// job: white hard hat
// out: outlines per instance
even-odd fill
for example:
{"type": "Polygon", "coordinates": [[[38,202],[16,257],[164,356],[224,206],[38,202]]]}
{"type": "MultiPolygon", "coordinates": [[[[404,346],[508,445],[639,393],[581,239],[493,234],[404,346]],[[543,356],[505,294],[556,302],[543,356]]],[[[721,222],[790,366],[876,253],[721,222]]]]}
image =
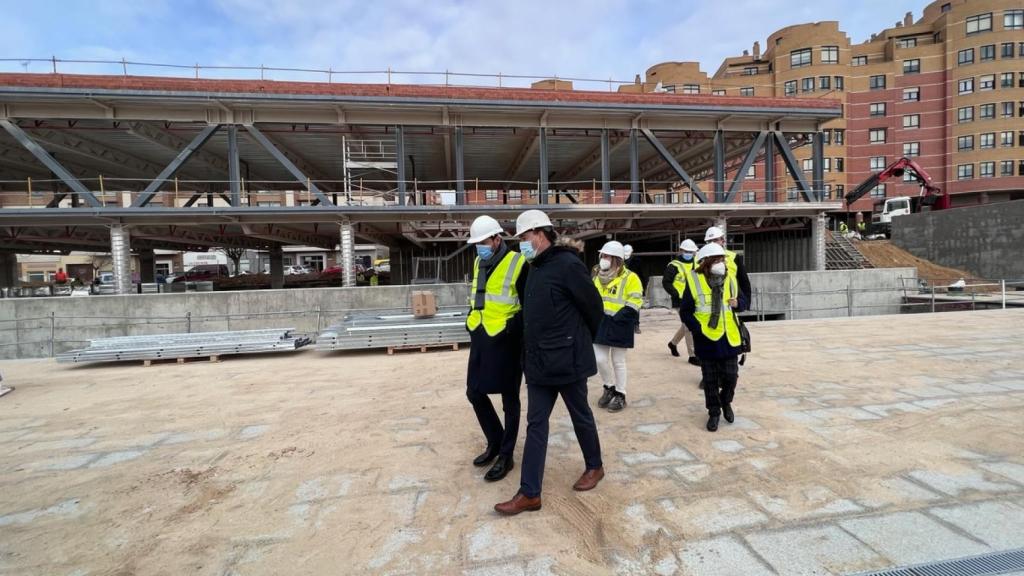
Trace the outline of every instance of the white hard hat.
{"type": "Polygon", "coordinates": [[[602,254],[621,258],[625,261],[625,250],[623,245],[617,241],[609,241],[600,249],[599,254],[602,254]]]}
{"type": "Polygon", "coordinates": [[[525,211],[519,215],[516,221],[516,237],[528,231],[540,228],[553,226],[548,216],[541,210],[532,209],[525,211]]]}
{"type": "Polygon", "coordinates": [[[697,244],[691,239],[686,239],[679,246],[680,250],[687,252],[697,252],[698,248],[697,244]]]}
{"type": "Polygon", "coordinates": [[[500,224],[493,218],[484,214],[475,219],[470,227],[470,236],[466,243],[471,244],[476,244],[485,240],[495,235],[499,235],[505,233],[500,224]]]}
{"type": "Polygon", "coordinates": [[[720,228],[716,226],[712,226],[707,229],[704,240],[706,242],[719,239],[725,236],[725,232],[720,228]]]}
{"type": "Polygon", "coordinates": [[[632,246],[627,244],[628,245],[624,245],[623,249],[624,255],[624,259],[629,259],[631,256],[633,252],[633,248],[632,246]]]}
{"type": "Polygon", "coordinates": [[[697,253],[696,258],[698,262],[707,257],[718,256],[725,256],[725,249],[720,245],[716,243],[707,243],[697,253]]]}

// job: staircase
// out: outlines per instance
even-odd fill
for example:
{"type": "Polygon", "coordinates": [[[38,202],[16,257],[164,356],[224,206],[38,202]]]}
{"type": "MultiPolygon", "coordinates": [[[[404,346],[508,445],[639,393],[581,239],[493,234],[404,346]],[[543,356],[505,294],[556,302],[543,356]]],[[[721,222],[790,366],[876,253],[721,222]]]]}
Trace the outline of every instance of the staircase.
{"type": "Polygon", "coordinates": [[[826,239],[826,270],[835,270],[868,269],[874,267],[848,238],[829,232],[829,236],[826,239]]]}

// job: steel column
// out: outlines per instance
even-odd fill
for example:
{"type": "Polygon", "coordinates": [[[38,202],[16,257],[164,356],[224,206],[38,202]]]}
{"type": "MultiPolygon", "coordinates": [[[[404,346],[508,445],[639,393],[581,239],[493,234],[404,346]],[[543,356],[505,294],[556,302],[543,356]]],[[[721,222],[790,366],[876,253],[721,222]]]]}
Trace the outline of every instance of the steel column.
{"type": "Polygon", "coordinates": [[[330,198],[325,195],[316,185],[263,134],[253,125],[245,125],[246,129],[253,138],[283,166],[296,180],[310,191],[320,202],[320,206],[330,206],[334,205],[330,198]]]}
{"type": "Polygon", "coordinates": [[[714,193],[715,202],[720,203],[725,201],[725,136],[723,131],[719,129],[714,132],[714,138],[713,142],[714,150],[713,167],[714,193]]]}
{"type": "Polygon", "coordinates": [[[610,141],[608,129],[602,129],[601,134],[601,148],[600,152],[601,172],[603,199],[603,203],[610,204],[612,200],[612,194],[610,178],[610,141]]]}
{"type": "Polygon", "coordinates": [[[229,184],[230,196],[229,205],[236,207],[241,206],[241,188],[240,163],[237,139],[237,125],[228,125],[228,162],[229,184]]]}
{"type": "Polygon", "coordinates": [[[342,268],[343,287],[352,287],[356,286],[355,267],[355,259],[354,236],[351,222],[345,220],[340,225],[340,264],[342,268]]]}
{"type": "Polygon", "coordinates": [[[163,184],[176,173],[185,162],[219,129],[220,125],[214,124],[206,127],[177,155],[145,189],[133,203],[131,207],[144,207],[149,203],[163,184]]]}
{"type": "Polygon", "coordinates": [[[817,201],[822,201],[824,193],[824,166],[823,162],[824,156],[824,132],[819,130],[813,134],[812,143],[812,161],[813,165],[812,169],[813,195],[817,201]]]}
{"type": "Polygon", "coordinates": [[[139,274],[140,282],[145,283],[151,283],[155,282],[156,273],[155,266],[155,254],[152,248],[138,250],[139,266],[139,274]]]}
{"type": "Polygon", "coordinates": [[[811,218],[811,262],[814,270],[818,271],[822,271],[826,270],[826,242],[825,231],[827,228],[827,215],[823,213],[811,218]]]}
{"type": "Polygon", "coordinates": [[[765,152],[764,157],[765,202],[776,202],[776,179],[775,170],[776,166],[775,153],[775,139],[772,133],[766,139],[764,143],[764,148],[765,152]]]}
{"type": "Polygon", "coordinates": [[[630,128],[630,141],[629,145],[630,155],[630,195],[629,202],[634,204],[639,203],[640,184],[639,165],[639,151],[638,130],[635,128],[630,128]]]}
{"type": "Polygon", "coordinates": [[[788,171],[794,180],[807,201],[812,203],[814,200],[810,187],[804,176],[801,168],[798,164],[782,132],[776,131],[773,134],[779,148],[780,153],[788,171]]]}
{"type": "Polygon", "coordinates": [[[648,141],[671,168],[688,186],[694,195],[703,203],[707,203],[707,199],[697,184],[693,179],[679,164],[674,157],[669,151],[656,137],[651,130],[644,128],[640,130],[648,141]]]}
{"type": "Polygon", "coordinates": [[[272,245],[269,251],[271,288],[274,289],[282,289],[284,285],[283,247],[280,244],[272,245]]]}
{"type": "Polygon", "coordinates": [[[131,271],[131,260],[130,235],[127,227],[119,224],[110,225],[111,251],[115,288],[116,294],[130,294],[134,292],[131,271]]]}
{"type": "Polygon", "coordinates": [[[7,119],[0,119],[0,125],[27,150],[76,193],[80,195],[90,207],[98,208],[102,206],[102,202],[86,187],[43,148],[33,140],[15,123],[7,119]]]}
{"type": "Polygon", "coordinates": [[[397,198],[398,205],[402,206],[406,205],[406,195],[407,189],[406,182],[405,159],[404,136],[404,127],[398,124],[395,128],[396,160],[397,198]]]}
{"type": "Polygon", "coordinates": [[[464,135],[462,126],[456,126],[454,132],[455,139],[454,146],[456,177],[456,205],[466,205],[464,162],[464,135]]]}
{"type": "Polygon", "coordinates": [[[548,178],[549,173],[548,162],[548,149],[547,130],[545,126],[538,129],[539,165],[539,178],[538,201],[541,204],[548,204],[549,187],[548,178]]]}

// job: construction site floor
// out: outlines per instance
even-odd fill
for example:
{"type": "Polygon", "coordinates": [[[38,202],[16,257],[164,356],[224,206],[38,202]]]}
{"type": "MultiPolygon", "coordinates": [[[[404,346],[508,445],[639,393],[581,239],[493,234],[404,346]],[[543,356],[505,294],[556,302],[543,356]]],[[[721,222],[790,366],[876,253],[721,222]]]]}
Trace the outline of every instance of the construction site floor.
{"type": "MultiPolygon", "coordinates": [[[[275,574],[844,574],[1024,547],[1024,370],[1021,360],[1024,309],[751,324],[756,350],[741,372],[735,423],[707,433],[698,369],[668,355],[665,344],[677,326],[671,311],[645,311],[637,349],[629,353],[628,408],[616,414],[596,410],[607,478],[591,493],[571,491],[584,466],[566,411],[560,402],[553,413],[542,511],[500,518],[491,509],[517,492],[522,440],[516,448],[516,469],[503,481],[487,484],[470,462],[484,444],[465,394],[466,351],[405,354],[304,352],[183,364],[67,366],[41,360],[0,362],[5,382],[17,388],[0,401],[0,574],[183,574],[224,575],[275,574]]],[[[592,403],[601,386],[592,379],[592,403]]]]}

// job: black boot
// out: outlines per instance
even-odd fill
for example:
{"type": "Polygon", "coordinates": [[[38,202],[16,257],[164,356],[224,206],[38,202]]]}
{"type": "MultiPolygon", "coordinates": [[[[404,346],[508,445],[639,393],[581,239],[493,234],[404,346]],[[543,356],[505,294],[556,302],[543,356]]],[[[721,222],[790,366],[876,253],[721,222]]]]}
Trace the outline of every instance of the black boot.
{"type": "Polygon", "coordinates": [[[713,432],[717,431],[719,422],[719,415],[713,415],[709,417],[706,427],[708,431],[713,432]]]}
{"type": "Polygon", "coordinates": [[[491,482],[497,481],[502,479],[513,469],[514,465],[512,457],[510,456],[499,455],[493,465],[484,477],[485,480],[491,482]]]}
{"type": "Polygon", "coordinates": [[[498,454],[498,447],[487,446],[487,449],[473,460],[474,466],[482,467],[490,463],[498,454]]]}
{"type": "Polygon", "coordinates": [[[676,344],[670,342],[667,344],[672,356],[675,357],[679,357],[680,355],[676,344]]]}
{"type": "Polygon", "coordinates": [[[609,412],[618,412],[622,410],[626,407],[626,398],[624,394],[620,393],[616,393],[609,403],[607,408],[609,412]]]}
{"type": "Polygon", "coordinates": [[[723,415],[726,421],[731,424],[734,423],[735,417],[734,413],[730,405],[724,405],[723,408],[723,415]]]}
{"type": "Polygon", "coordinates": [[[603,394],[599,400],[597,404],[599,408],[607,408],[613,397],[615,396],[616,392],[614,387],[605,386],[603,394]]]}
{"type": "Polygon", "coordinates": [[[688,363],[695,366],[701,366],[701,362],[699,358],[695,356],[690,356],[688,359],[688,363]]]}

